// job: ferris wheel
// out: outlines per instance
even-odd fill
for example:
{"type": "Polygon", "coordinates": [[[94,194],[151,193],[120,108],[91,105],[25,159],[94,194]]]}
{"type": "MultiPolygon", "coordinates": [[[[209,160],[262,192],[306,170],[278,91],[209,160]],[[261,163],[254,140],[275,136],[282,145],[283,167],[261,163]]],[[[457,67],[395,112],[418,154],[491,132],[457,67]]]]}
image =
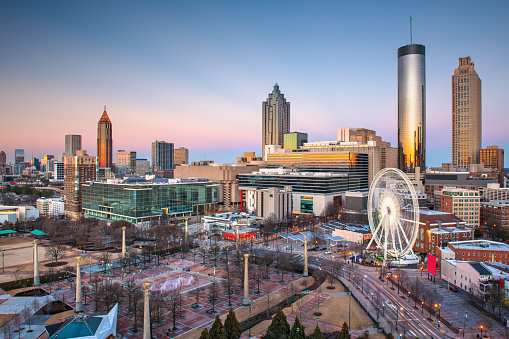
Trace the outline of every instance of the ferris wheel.
{"type": "Polygon", "coordinates": [[[367,248],[370,248],[373,240],[383,252],[384,262],[389,258],[395,260],[399,260],[405,257],[408,253],[413,253],[412,248],[418,236],[419,212],[419,207],[416,193],[414,187],[405,173],[398,169],[390,168],[386,168],[377,173],[372,182],[369,191],[367,206],[368,217],[372,236],[367,248]]]}

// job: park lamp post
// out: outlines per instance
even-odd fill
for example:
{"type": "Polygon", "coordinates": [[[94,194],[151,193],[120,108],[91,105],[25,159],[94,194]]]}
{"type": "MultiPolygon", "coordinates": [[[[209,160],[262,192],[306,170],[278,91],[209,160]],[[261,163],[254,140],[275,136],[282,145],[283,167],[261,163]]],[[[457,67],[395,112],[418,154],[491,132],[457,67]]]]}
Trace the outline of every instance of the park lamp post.
{"type": "Polygon", "coordinates": [[[368,277],[366,276],[368,275],[363,275],[365,276],[361,276],[361,280],[362,284],[361,283],[362,287],[361,290],[363,294],[363,279],[368,277]]]}
{"type": "Polygon", "coordinates": [[[251,307],[252,301],[251,297],[249,297],[249,338],[251,338],[251,307]]]}
{"type": "Polygon", "coordinates": [[[423,307],[424,303],[422,300],[421,305],[421,312],[423,316],[423,307]]]}
{"type": "Polygon", "coordinates": [[[399,307],[401,308],[397,308],[397,313],[396,322],[396,326],[395,328],[397,332],[397,328],[399,319],[399,312],[400,310],[403,311],[403,307],[399,307]]]}
{"type": "Polygon", "coordinates": [[[386,307],[384,303],[382,306],[383,313],[382,314],[383,317],[385,314],[385,309],[386,307]]]}
{"type": "Polygon", "coordinates": [[[3,273],[5,272],[4,267],[4,254],[5,250],[3,248],[2,253],[2,273],[3,273]]]}
{"type": "Polygon", "coordinates": [[[463,338],[465,335],[465,328],[467,316],[467,312],[469,311],[465,311],[464,319],[463,332],[463,338]]]}
{"type": "Polygon", "coordinates": [[[482,324],[481,326],[480,324],[481,337],[482,339],[483,333],[482,335],[483,328],[482,324]]]}

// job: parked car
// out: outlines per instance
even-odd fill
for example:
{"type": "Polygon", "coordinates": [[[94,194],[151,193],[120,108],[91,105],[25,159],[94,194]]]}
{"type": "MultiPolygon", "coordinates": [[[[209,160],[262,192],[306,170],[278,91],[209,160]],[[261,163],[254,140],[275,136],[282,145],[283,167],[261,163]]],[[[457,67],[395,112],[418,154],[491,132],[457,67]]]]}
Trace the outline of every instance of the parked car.
{"type": "Polygon", "coordinates": [[[449,289],[454,292],[458,292],[458,288],[456,286],[452,285],[451,286],[450,284],[449,289]]]}
{"type": "Polygon", "coordinates": [[[326,251],[325,254],[331,254],[333,252],[331,251],[326,251]]]}

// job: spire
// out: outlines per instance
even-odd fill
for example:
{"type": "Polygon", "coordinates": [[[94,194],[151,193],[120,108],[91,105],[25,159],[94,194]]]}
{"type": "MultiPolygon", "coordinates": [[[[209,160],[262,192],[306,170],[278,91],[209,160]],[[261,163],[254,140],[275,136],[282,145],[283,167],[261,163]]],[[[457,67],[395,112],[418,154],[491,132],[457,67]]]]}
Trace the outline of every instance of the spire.
{"type": "Polygon", "coordinates": [[[106,111],[106,105],[104,108],[104,111],[99,121],[99,124],[111,124],[111,120],[110,120],[108,115],[106,111]]]}

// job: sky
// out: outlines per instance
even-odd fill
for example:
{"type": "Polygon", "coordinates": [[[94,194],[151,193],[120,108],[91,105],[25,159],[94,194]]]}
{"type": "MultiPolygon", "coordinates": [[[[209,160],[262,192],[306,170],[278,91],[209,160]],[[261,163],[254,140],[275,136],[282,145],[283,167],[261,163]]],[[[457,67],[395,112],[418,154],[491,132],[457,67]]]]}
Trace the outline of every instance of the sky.
{"type": "Polygon", "coordinates": [[[8,161],[14,161],[14,148],[24,148],[26,159],[64,152],[65,134],[82,134],[84,148],[93,156],[97,153],[97,124],[105,105],[113,126],[113,149],[137,150],[137,157],[150,159],[151,142],[161,139],[189,149],[191,161],[207,159],[217,162],[233,162],[247,150],[261,154],[261,106],[276,82],[291,105],[291,131],[307,132],[309,141],[335,140],[338,127],[369,128],[396,147],[397,141],[397,49],[409,43],[409,16],[413,17],[413,42],[426,45],[427,166],[439,166],[444,162],[451,162],[451,77],[460,57],[470,56],[482,81],[483,146],[496,145],[509,151],[508,113],[504,98],[509,93],[508,40],[509,26],[507,1],[248,1],[23,1],[7,0],[0,3],[0,149],[6,152],[8,161]]]}

